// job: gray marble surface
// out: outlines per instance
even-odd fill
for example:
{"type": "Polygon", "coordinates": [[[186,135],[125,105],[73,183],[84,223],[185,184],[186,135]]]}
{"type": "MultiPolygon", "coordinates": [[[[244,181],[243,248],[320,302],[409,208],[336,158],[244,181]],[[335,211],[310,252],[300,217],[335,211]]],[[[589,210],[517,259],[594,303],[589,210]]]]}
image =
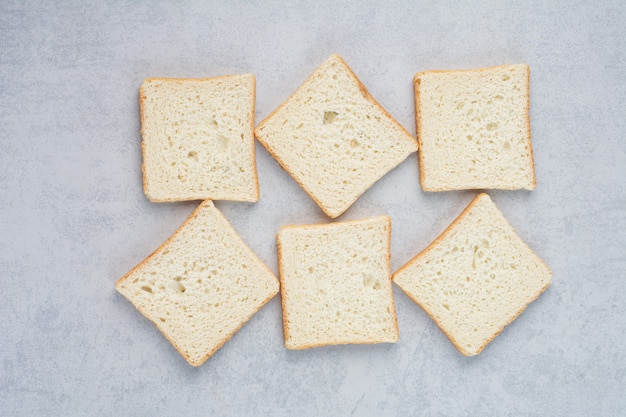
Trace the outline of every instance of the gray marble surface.
{"type": "MultiPolygon", "coordinates": [[[[401,415],[626,416],[626,3],[619,1],[550,1],[418,2],[268,1],[261,5],[250,1],[207,2],[71,1],[47,2],[4,0],[0,10],[0,415],[127,416],[397,416],[401,415]],[[114,291],[114,282],[165,240],[191,212],[197,203],[150,204],[142,194],[138,87],[145,77],[204,77],[252,71],[257,77],[256,122],[262,120],[298,86],[310,72],[333,52],[340,53],[383,106],[411,132],[415,133],[411,79],[419,70],[470,68],[525,61],[531,68],[531,120],[538,186],[534,192],[489,192],[494,200],[523,238],[554,271],[553,285],[477,357],[462,357],[423,311],[394,287],[401,339],[394,345],[324,347],[300,352],[283,348],[280,302],[277,296],[200,368],[191,368],[150,322],[114,291]]],[[[473,198],[475,192],[423,193],[418,185],[417,158],[413,155],[369,190],[340,219],[388,214],[393,220],[392,267],[394,271],[431,242],[473,198]]],[[[275,234],[283,224],[328,221],[318,208],[258,143],[256,147],[262,199],[257,204],[216,203],[258,256],[277,274],[275,234]]]]}

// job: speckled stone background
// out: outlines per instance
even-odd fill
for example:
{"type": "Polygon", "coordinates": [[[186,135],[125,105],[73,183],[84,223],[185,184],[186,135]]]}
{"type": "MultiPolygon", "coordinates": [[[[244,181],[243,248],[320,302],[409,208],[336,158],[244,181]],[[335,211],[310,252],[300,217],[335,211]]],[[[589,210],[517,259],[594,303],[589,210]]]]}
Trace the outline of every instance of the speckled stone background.
{"type": "MultiPolygon", "coordinates": [[[[249,1],[204,2],[76,1],[1,1],[0,8],[0,416],[408,416],[488,415],[509,416],[626,416],[626,3],[619,1],[543,1],[417,2],[269,1],[262,5],[249,1]],[[204,77],[252,71],[257,77],[256,122],[263,119],[333,52],[340,52],[371,92],[401,124],[414,134],[412,77],[419,70],[470,68],[525,61],[531,68],[531,120],[538,186],[534,192],[489,192],[520,235],[553,268],[553,285],[477,357],[462,357],[423,311],[395,287],[394,292],[401,338],[395,345],[329,347],[290,352],[283,347],[280,302],[277,296],[200,368],[191,368],[159,332],[114,290],[114,282],[165,240],[191,212],[197,203],[152,204],[142,195],[138,88],[144,77],[204,77]]],[[[341,220],[387,213],[393,220],[392,268],[393,272],[435,239],[472,199],[475,192],[423,193],[418,185],[417,156],[413,155],[364,194],[341,220]]],[[[262,199],[256,204],[221,202],[216,203],[259,257],[277,274],[275,234],[283,224],[328,221],[318,208],[260,145],[256,146],[262,199]]]]}

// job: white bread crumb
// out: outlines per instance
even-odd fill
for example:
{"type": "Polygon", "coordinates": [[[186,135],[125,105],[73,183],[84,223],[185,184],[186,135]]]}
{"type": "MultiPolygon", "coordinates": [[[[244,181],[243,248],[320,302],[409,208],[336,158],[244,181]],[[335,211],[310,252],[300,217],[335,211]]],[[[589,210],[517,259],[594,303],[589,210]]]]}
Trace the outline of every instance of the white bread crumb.
{"type": "Polygon", "coordinates": [[[277,237],[282,298],[285,346],[289,349],[303,349],[326,345],[344,344],[395,343],[399,337],[390,278],[389,253],[391,223],[387,215],[363,220],[319,225],[289,226],[282,228],[277,237]]]}
{"type": "Polygon", "coordinates": [[[330,218],[335,218],[346,210],[368,189],[378,180],[417,150],[416,140],[377,103],[341,57],[335,54],[329,57],[298,89],[293,95],[258,125],[255,131],[257,139],[330,218]]]}
{"type": "Polygon", "coordinates": [[[428,71],[417,73],[414,79],[417,133],[419,145],[420,182],[424,191],[438,191],[472,189],[535,189],[536,182],[531,144],[529,113],[529,67],[525,63],[473,70],[451,71],[428,71]]]}
{"type": "Polygon", "coordinates": [[[205,200],[171,237],[152,254],[119,280],[115,288],[157,327],[191,365],[199,366],[220,347],[267,302],[278,293],[278,280],[249,248],[210,200],[205,200]]]}
{"type": "Polygon", "coordinates": [[[251,74],[201,79],[173,79],[153,78],[145,80],[140,89],[144,191],[149,201],[158,202],[211,199],[256,202],[259,197],[253,134],[255,95],[255,77],[251,74]]]}
{"type": "Polygon", "coordinates": [[[552,274],[549,268],[519,237],[486,193],[477,196],[456,220],[426,249],[394,273],[393,280],[408,296],[425,310],[462,354],[470,356],[479,354],[492,340],[550,285],[552,274]]]}

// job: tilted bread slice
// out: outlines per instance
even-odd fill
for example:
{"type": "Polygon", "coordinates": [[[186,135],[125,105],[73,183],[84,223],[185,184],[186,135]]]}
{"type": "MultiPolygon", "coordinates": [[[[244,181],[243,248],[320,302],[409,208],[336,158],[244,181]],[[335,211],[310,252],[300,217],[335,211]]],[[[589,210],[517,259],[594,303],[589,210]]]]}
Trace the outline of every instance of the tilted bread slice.
{"type": "Polygon", "coordinates": [[[278,293],[278,282],[276,278],[242,240],[222,214],[210,200],[205,200],[171,237],[152,254],[119,280],[115,288],[157,327],[191,365],[199,366],[220,347],[267,302],[278,293]]]}
{"type": "Polygon", "coordinates": [[[535,189],[536,182],[531,142],[529,115],[529,65],[519,64],[471,70],[449,71],[428,71],[417,73],[414,79],[417,135],[419,144],[420,182],[424,191],[439,191],[469,189],[535,189]]]}
{"type": "Polygon", "coordinates": [[[489,197],[484,193],[477,196],[455,221],[426,249],[394,273],[393,280],[412,299],[426,311],[462,354],[470,356],[478,354],[511,322],[550,285],[552,273],[543,261],[524,243],[489,197]]]}
{"type": "Polygon", "coordinates": [[[140,95],[144,191],[149,201],[158,202],[211,199],[256,202],[259,197],[253,134],[255,95],[255,77],[251,74],[201,79],[177,79],[153,78],[145,80],[140,88],[140,95]]]}
{"type": "Polygon", "coordinates": [[[387,215],[368,219],[321,225],[288,226],[281,229],[277,237],[282,299],[285,346],[289,349],[304,349],[318,346],[341,344],[366,344],[398,341],[399,337],[390,277],[390,243],[391,223],[387,215]]]}
{"type": "Polygon", "coordinates": [[[335,54],[331,56],[298,88],[296,92],[258,125],[255,131],[257,139],[330,218],[335,218],[343,213],[369,188],[378,180],[417,150],[416,140],[378,104],[340,56],[335,54]]]}

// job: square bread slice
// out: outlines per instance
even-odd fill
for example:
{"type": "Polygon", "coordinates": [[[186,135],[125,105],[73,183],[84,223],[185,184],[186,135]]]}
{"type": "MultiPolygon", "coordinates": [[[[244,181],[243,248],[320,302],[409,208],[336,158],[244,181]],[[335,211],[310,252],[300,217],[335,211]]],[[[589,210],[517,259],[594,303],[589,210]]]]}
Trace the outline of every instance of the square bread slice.
{"type": "Polygon", "coordinates": [[[237,331],[266,303],[278,293],[278,280],[248,247],[221,213],[210,200],[205,200],[191,215],[172,236],[153,253],[119,280],[116,284],[116,289],[156,326],[190,364],[194,366],[200,366],[237,331]]]}
{"type": "Polygon", "coordinates": [[[257,139],[330,218],[338,217],[378,180],[417,150],[416,140],[378,104],[341,57],[335,54],[329,57],[290,97],[258,125],[255,131],[257,139]]]}
{"type": "Polygon", "coordinates": [[[431,245],[394,273],[393,281],[432,318],[461,353],[468,356],[477,355],[511,322],[550,285],[552,273],[545,263],[524,243],[489,197],[484,193],[477,196],[453,223],[431,245]]]}
{"type": "Polygon", "coordinates": [[[535,189],[536,181],[531,143],[529,115],[530,68],[526,63],[471,70],[445,71],[428,71],[417,73],[414,78],[416,117],[416,127],[419,145],[420,183],[424,191],[439,191],[473,189],[535,189]]]}
{"type": "Polygon", "coordinates": [[[326,345],[351,344],[395,343],[399,338],[390,275],[390,243],[391,223],[387,215],[368,219],[329,224],[288,226],[281,229],[277,236],[282,302],[285,346],[289,349],[303,349],[326,345]]]}
{"type": "Polygon", "coordinates": [[[151,78],[144,81],[140,88],[140,97],[144,193],[151,202],[162,202],[209,199],[256,202],[259,196],[253,133],[255,97],[255,77],[251,74],[245,74],[203,79],[181,79],[151,78]]]}

